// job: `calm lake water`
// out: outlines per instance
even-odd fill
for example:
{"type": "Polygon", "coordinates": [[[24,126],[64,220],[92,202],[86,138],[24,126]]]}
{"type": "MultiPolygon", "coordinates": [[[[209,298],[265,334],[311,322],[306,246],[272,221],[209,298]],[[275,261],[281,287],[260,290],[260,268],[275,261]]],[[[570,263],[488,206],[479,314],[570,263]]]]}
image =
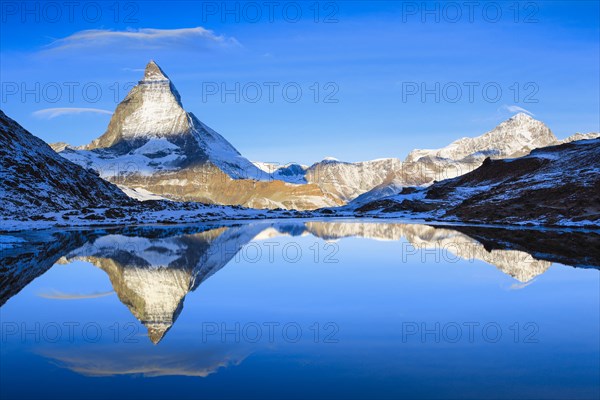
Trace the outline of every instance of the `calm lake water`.
{"type": "Polygon", "coordinates": [[[591,398],[600,398],[600,233],[591,232],[534,231],[376,222],[347,222],[267,221],[258,223],[172,227],[133,227],[98,230],[10,233],[20,244],[4,245],[1,256],[0,279],[1,329],[0,398],[99,399],[103,398],[151,399],[156,398],[591,398]]]}

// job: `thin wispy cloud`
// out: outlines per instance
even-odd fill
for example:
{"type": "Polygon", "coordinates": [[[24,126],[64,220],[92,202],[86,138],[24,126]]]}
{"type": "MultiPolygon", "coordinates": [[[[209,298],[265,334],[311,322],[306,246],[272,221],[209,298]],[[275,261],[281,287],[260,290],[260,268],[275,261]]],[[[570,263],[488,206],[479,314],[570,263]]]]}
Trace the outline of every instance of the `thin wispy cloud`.
{"type": "Polygon", "coordinates": [[[166,29],[142,28],[138,29],[116,30],[101,29],[85,30],[79,31],[69,36],[55,40],[46,47],[45,51],[57,52],[72,49],[85,49],[105,47],[117,48],[120,52],[124,49],[133,48],[137,49],[142,48],[150,49],[171,48],[175,46],[209,46],[218,47],[241,46],[235,38],[216,34],[211,30],[200,27],[192,28],[166,29]]]}
{"type": "Polygon", "coordinates": [[[501,111],[505,111],[513,114],[516,113],[525,113],[534,116],[535,114],[524,108],[514,105],[503,105],[500,109],[501,111]]]}
{"type": "Polygon", "coordinates": [[[525,288],[530,285],[536,281],[536,279],[532,279],[532,280],[526,282],[522,282],[514,283],[509,287],[509,290],[513,291],[516,290],[520,290],[525,288]]]}
{"type": "Polygon", "coordinates": [[[36,111],[31,114],[37,118],[52,119],[61,116],[69,115],[86,114],[98,114],[111,115],[114,113],[108,110],[93,108],[49,108],[36,111]]]}
{"type": "Polygon", "coordinates": [[[151,377],[178,376],[205,378],[223,369],[240,365],[250,354],[249,350],[243,349],[203,350],[190,349],[184,352],[173,349],[167,349],[151,353],[142,352],[135,348],[127,351],[126,357],[123,356],[124,348],[116,354],[115,349],[85,349],[75,354],[71,352],[66,353],[59,349],[41,350],[41,355],[50,359],[58,366],[87,377],[106,377],[128,375],[151,377]]]}
{"type": "Polygon", "coordinates": [[[519,113],[524,113],[529,115],[535,117],[534,113],[522,107],[515,105],[510,105],[504,104],[495,110],[493,114],[483,117],[473,118],[472,121],[477,122],[494,123],[498,123],[503,120],[507,119],[507,117],[512,116],[519,113]]]}
{"type": "Polygon", "coordinates": [[[55,291],[50,293],[41,293],[37,295],[43,298],[55,300],[70,300],[91,299],[104,297],[109,296],[115,293],[114,291],[88,293],[84,294],[78,293],[64,293],[55,291]]]}

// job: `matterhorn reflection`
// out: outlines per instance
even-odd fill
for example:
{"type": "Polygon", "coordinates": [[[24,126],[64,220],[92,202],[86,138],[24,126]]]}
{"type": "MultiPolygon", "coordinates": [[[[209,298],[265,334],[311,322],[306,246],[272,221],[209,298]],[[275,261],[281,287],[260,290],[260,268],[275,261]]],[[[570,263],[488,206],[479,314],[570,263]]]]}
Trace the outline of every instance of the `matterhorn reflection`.
{"type": "Polygon", "coordinates": [[[146,231],[145,236],[129,236],[122,234],[113,234],[101,237],[66,255],[67,261],[76,259],[89,262],[106,272],[120,301],[127,306],[135,317],[147,327],[149,339],[156,344],[161,340],[176,320],[182,310],[185,296],[221,268],[247,243],[264,228],[253,225],[232,227],[223,227],[190,234],[176,234],[180,232],[146,231]],[[175,236],[159,236],[171,233],[175,236]]]}
{"type": "Polygon", "coordinates": [[[495,229],[479,227],[367,222],[285,220],[269,222],[233,223],[225,225],[174,227],[170,226],[114,228],[101,230],[63,232],[48,234],[44,242],[42,233],[29,237],[25,245],[5,250],[2,254],[2,268],[0,272],[0,305],[4,303],[30,282],[57,262],[69,263],[75,260],[89,262],[106,273],[119,299],[147,329],[150,340],[156,344],[161,341],[182,312],[186,295],[230,262],[242,248],[251,242],[286,236],[312,235],[323,240],[337,240],[352,237],[380,240],[403,241],[402,254],[398,254],[398,263],[402,263],[406,254],[418,254],[427,250],[448,253],[465,260],[480,260],[492,265],[522,283],[526,283],[543,273],[555,262],[576,267],[600,268],[600,235],[596,232],[578,232],[495,229]]]}

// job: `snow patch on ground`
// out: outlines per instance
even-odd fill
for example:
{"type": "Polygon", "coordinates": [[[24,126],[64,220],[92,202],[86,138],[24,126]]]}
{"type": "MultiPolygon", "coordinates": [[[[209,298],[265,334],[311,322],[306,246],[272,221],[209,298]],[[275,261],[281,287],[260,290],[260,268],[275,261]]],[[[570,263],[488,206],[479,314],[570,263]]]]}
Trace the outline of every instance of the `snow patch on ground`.
{"type": "Polygon", "coordinates": [[[121,185],[117,185],[125,194],[132,198],[140,201],[155,200],[165,200],[170,201],[170,200],[155,194],[145,189],[141,188],[132,188],[125,186],[121,185]]]}

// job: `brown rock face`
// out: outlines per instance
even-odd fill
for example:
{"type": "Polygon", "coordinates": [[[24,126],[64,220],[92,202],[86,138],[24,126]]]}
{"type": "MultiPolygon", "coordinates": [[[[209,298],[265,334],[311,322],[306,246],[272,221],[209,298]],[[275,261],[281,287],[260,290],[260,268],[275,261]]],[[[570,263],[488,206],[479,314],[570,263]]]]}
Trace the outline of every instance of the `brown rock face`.
{"type": "Polygon", "coordinates": [[[600,221],[600,148],[600,139],[569,143],[535,150],[529,156],[511,160],[491,160],[475,171],[432,189],[442,192],[447,192],[450,199],[462,187],[484,187],[490,183],[490,188],[470,196],[448,211],[448,215],[458,216],[462,220],[494,222],[502,222],[536,220],[549,224],[558,224],[561,220],[580,221],[600,221]]]}
{"type": "Polygon", "coordinates": [[[258,181],[250,179],[233,179],[211,163],[206,163],[181,170],[156,174],[152,176],[144,176],[139,174],[116,178],[118,183],[135,188],[139,187],[175,200],[184,201],[197,201],[211,204],[240,205],[255,208],[280,208],[304,210],[343,204],[341,200],[331,195],[327,195],[315,184],[296,185],[277,180],[267,181],[258,181]]]}

